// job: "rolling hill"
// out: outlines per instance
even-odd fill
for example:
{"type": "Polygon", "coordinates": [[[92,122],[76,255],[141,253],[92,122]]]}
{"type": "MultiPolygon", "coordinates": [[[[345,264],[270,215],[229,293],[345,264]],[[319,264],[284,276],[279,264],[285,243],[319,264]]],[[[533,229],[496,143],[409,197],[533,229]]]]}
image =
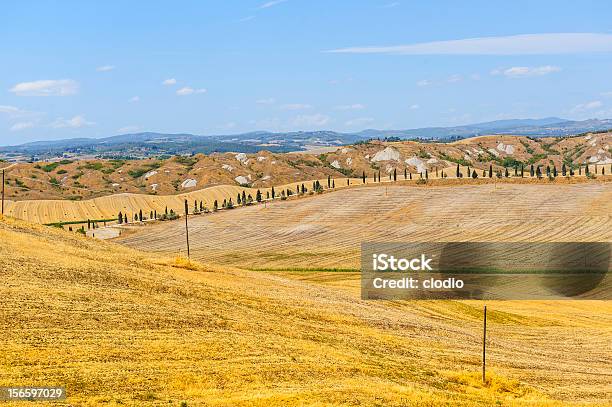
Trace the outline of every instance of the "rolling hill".
{"type": "MultiPolygon", "coordinates": [[[[70,405],[268,405],[291,404],[308,405],[347,404],[402,406],[416,401],[421,405],[486,406],[494,405],[533,406],[582,405],[585,401],[600,404],[609,400],[609,348],[612,309],[606,302],[505,302],[489,304],[490,368],[486,385],[479,382],[481,304],[473,301],[395,302],[361,301],[354,293],[356,280],[336,287],[325,273],[294,277],[169,259],[157,254],[145,253],[58,230],[7,219],[0,220],[0,272],[4,283],[0,286],[3,308],[0,318],[2,352],[0,386],[21,383],[66,385],[70,405]]],[[[285,225],[298,225],[290,212],[284,211],[285,225]]],[[[239,237],[230,229],[226,233],[239,237]]]]}
{"type": "MultiPolygon", "coordinates": [[[[526,168],[532,166],[555,166],[559,172],[563,165],[577,169],[579,165],[598,165],[610,174],[612,133],[597,133],[584,136],[561,138],[532,138],[509,136],[484,136],[447,143],[369,141],[331,149],[322,154],[300,153],[279,154],[263,151],[254,154],[236,153],[216,153],[208,155],[178,156],[167,158],[135,160],[81,160],[65,159],[48,162],[18,163],[7,172],[6,195],[9,200],[56,199],[82,200],[120,193],[159,195],[177,194],[222,185],[262,188],[327,178],[361,177],[364,172],[370,178],[379,171],[383,179],[394,171],[402,174],[406,171],[415,174],[427,171],[433,175],[437,171],[458,165],[476,168],[480,173],[492,166],[495,172],[522,165],[526,168]]],[[[454,176],[454,172],[445,175],[454,176]]]]}

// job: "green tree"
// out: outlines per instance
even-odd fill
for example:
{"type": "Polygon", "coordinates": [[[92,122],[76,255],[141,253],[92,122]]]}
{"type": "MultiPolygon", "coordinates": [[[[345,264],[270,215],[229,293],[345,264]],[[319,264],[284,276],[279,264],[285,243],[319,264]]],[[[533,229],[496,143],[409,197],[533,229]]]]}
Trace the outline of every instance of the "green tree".
{"type": "Polygon", "coordinates": [[[123,216],[121,210],[118,214],[118,223],[121,224],[123,223],[123,216]]]}

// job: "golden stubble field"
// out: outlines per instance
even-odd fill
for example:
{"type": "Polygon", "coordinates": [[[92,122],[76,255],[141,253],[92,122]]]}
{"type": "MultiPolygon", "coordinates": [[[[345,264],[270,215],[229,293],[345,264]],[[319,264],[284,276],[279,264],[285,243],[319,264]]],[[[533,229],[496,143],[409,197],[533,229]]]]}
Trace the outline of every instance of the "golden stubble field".
{"type": "Polygon", "coordinates": [[[66,384],[71,405],[197,405],[483,405],[607,405],[611,394],[612,305],[604,301],[558,302],[489,302],[489,383],[480,384],[481,301],[360,301],[356,273],[331,272],[324,269],[357,267],[358,250],[353,246],[362,239],[568,241],[611,241],[611,185],[593,183],[572,185],[469,185],[458,187],[429,187],[397,186],[352,188],[308,198],[240,209],[192,218],[192,254],[201,261],[191,263],[175,258],[183,241],[182,221],[143,226],[119,241],[137,250],[15,220],[0,221],[1,323],[0,386],[30,383],[66,384]]]}

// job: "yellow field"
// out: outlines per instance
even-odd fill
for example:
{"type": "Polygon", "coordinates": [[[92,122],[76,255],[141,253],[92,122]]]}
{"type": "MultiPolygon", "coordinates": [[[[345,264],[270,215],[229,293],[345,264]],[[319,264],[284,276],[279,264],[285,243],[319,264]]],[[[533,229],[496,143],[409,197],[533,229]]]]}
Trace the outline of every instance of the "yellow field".
{"type": "MultiPolygon", "coordinates": [[[[258,188],[249,188],[233,185],[219,185],[186,193],[173,195],[137,194],[132,193],[114,194],[82,201],[41,199],[35,200],[5,201],[5,215],[30,222],[43,224],[63,222],[85,221],[89,219],[115,219],[120,211],[130,219],[141,210],[146,218],[152,210],[161,214],[167,208],[179,213],[184,213],[184,199],[188,200],[191,212],[194,200],[201,201],[210,209],[214,201],[218,199],[219,207],[224,199],[232,199],[235,205],[237,194],[244,191],[255,199],[258,188]]],[[[507,183],[530,183],[547,184],[551,181],[528,176],[524,178],[516,177],[498,179],[480,178],[475,180],[469,178],[455,179],[456,167],[452,166],[439,171],[429,174],[429,185],[446,185],[469,184],[473,185],[507,183]],[[442,170],[448,178],[442,179],[442,170]]],[[[589,180],[583,175],[570,178],[558,177],[553,183],[562,185],[575,183],[594,182],[612,182],[612,174],[598,176],[596,181],[589,180]]],[[[362,178],[334,178],[336,190],[345,189],[348,181],[351,187],[363,186],[362,178]]],[[[310,192],[313,180],[288,183],[275,187],[276,195],[280,194],[281,190],[288,189],[295,192],[297,186],[303,183],[310,192]]],[[[420,177],[420,174],[412,174],[412,181],[403,179],[403,173],[398,173],[397,183],[415,185],[420,177]]],[[[387,175],[383,174],[381,183],[375,183],[370,176],[366,181],[367,185],[394,184],[387,175]]],[[[264,198],[271,188],[259,188],[264,198]]],[[[327,190],[327,178],[318,180],[327,190]]],[[[461,167],[462,174],[467,174],[467,167],[461,167]]]]}
{"type": "MultiPolygon", "coordinates": [[[[360,242],[370,241],[612,241],[612,183],[596,183],[557,185],[545,182],[538,184],[492,184],[428,187],[394,185],[358,187],[298,200],[278,201],[265,207],[255,206],[190,218],[190,232],[192,253],[195,259],[253,269],[264,268],[278,269],[293,268],[359,268],[360,242]]],[[[136,229],[137,233],[124,235],[121,242],[139,249],[175,255],[184,250],[184,224],[180,222],[167,222],[136,229]]]]}
{"type": "Polygon", "coordinates": [[[0,385],[33,384],[66,385],[71,405],[180,405],[277,405],[464,405],[570,405],[581,400],[602,404],[610,397],[609,350],[612,307],[606,302],[540,303],[490,303],[490,379],[485,386],[479,380],[481,304],[474,302],[363,302],[349,290],[284,276],[170,260],[58,230],[6,220],[0,223],[0,269],[4,283],[0,286],[3,311],[0,315],[2,355],[0,359],[0,385]]]}
{"type": "MultiPolygon", "coordinates": [[[[247,188],[230,185],[222,185],[177,195],[156,195],[134,194],[129,193],[109,195],[84,201],[56,200],[39,200],[9,201],[5,202],[5,214],[8,216],[41,224],[92,219],[115,219],[120,211],[128,215],[129,219],[141,209],[148,218],[150,211],[156,210],[160,215],[167,208],[179,213],[184,213],[184,200],[187,199],[189,203],[189,209],[192,210],[194,200],[201,201],[211,210],[214,200],[218,200],[219,207],[224,199],[232,199],[235,205],[237,194],[244,191],[255,199],[257,188],[247,188]]],[[[303,182],[296,182],[274,188],[279,195],[282,189],[289,188],[294,192],[296,187],[303,182]]],[[[338,186],[346,186],[346,178],[335,180],[338,186]]],[[[260,190],[264,196],[272,188],[261,188],[260,190]]],[[[311,190],[312,180],[304,183],[307,188],[311,190]]],[[[321,184],[326,184],[327,180],[320,179],[321,184]]],[[[352,180],[354,184],[358,180],[352,180]]]]}

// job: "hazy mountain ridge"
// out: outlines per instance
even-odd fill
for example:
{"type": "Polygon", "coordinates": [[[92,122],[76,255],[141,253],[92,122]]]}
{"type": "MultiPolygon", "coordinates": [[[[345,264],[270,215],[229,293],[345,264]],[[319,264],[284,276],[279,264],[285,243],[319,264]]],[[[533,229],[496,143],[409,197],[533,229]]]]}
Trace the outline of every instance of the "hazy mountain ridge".
{"type": "Polygon", "coordinates": [[[539,119],[518,119],[502,120],[450,127],[433,127],[399,130],[385,130],[369,129],[352,133],[344,133],[332,131],[306,131],[284,132],[255,131],[246,133],[229,135],[195,135],[186,133],[170,134],[151,132],[134,133],[118,135],[102,138],[81,138],[46,141],[37,141],[15,146],[0,147],[0,158],[12,160],[39,160],[65,156],[76,157],[98,157],[141,158],[164,155],[182,155],[198,153],[229,152],[255,153],[264,149],[276,153],[305,150],[312,146],[318,147],[346,145],[370,139],[385,138],[414,139],[442,141],[449,141],[486,134],[494,135],[499,134],[532,136],[564,136],[593,131],[599,131],[612,128],[612,119],[592,119],[581,121],[574,121],[553,117],[539,119]]]}

